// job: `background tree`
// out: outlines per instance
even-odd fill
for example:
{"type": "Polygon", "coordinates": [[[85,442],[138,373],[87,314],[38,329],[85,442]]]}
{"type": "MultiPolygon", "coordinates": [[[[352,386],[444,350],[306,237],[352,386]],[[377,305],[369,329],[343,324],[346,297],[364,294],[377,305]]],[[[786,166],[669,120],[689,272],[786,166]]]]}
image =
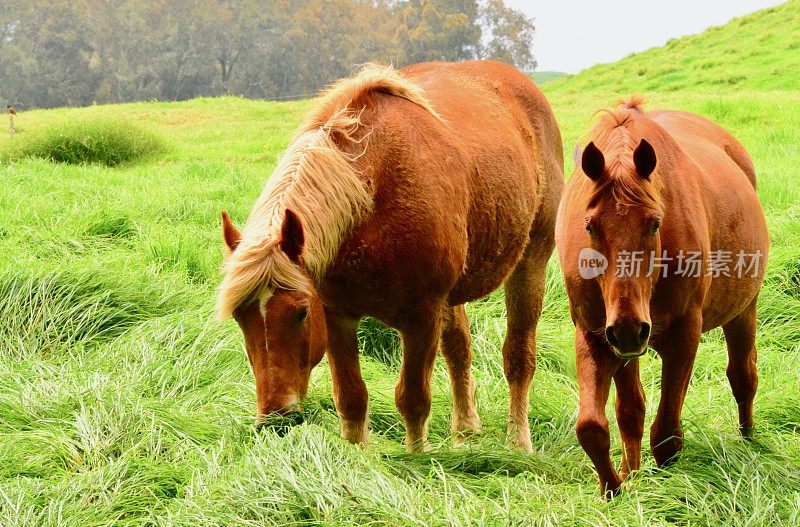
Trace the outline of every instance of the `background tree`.
{"type": "Polygon", "coordinates": [[[478,23],[478,3],[474,0],[411,0],[396,4],[395,9],[399,24],[396,40],[405,52],[405,58],[411,63],[435,60],[448,61],[466,60],[476,57],[480,47],[481,29],[478,23]]]}
{"type": "Polygon", "coordinates": [[[530,69],[536,65],[530,46],[534,28],[532,21],[498,0],[378,0],[0,0],[0,99],[27,107],[71,106],[150,99],[179,100],[200,96],[237,95],[259,98],[287,98],[309,96],[335,79],[348,75],[365,62],[391,63],[397,66],[427,60],[461,60],[490,57],[530,69]]]}
{"type": "Polygon", "coordinates": [[[537,65],[533,52],[533,40],[535,29],[533,20],[527,17],[522,12],[506,7],[502,0],[485,0],[480,9],[480,24],[484,31],[485,43],[482,50],[482,57],[489,58],[512,64],[525,71],[533,71],[537,65]]]}

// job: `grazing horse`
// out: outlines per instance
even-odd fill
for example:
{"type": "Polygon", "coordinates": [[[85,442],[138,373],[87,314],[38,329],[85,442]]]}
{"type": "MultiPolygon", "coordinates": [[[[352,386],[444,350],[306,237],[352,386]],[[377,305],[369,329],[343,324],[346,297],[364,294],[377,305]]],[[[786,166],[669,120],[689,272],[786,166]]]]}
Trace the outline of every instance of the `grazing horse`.
{"type": "Polygon", "coordinates": [[[449,371],[453,398],[452,432],[457,443],[481,427],[475,408],[468,319],[463,304],[487,295],[505,281],[508,329],[503,348],[504,369],[510,389],[509,444],[531,450],[527,411],[529,387],[535,368],[535,332],[543,301],[546,265],[554,246],[554,224],[564,178],[560,132],[548,102],[528,78],[506,64],[482,62],[417,64],[399,71],[370,64],[354,77],[337,82],[324,94],[306,117],[253,208],[241,234],[223,212],[223,238],[228,250],[216,308],[219,319],[233,315],[244,333],[247,353],[255,375],[258,415],[297,413],[306,394],[310,373],[327,349],[342,436],[353,443],[368,443],[368,393],[359,368],[357,333],[359,320],[367,314],[400,331],[404,358],[394,396],[406,427],[406,447],[411,451],[425,450],[431,399],[431,374],[437,349],[441,349],[449,371]]]}
{"type": "Polygon", "coordinates": [[[722,325],[729,353],[727,373],[738,408],[741,432],[748,436],[753,425],[752,410],[757,383],[755,338],[757,298],[766,268],[768,237],[764,215],[756,193],[753,163],[741,144],[720,126],[694,114],[677,111],[643,112],[639,99],[633,97],[612,111],[604,111],[582,154],[560,204],[557,226],[557,244],[576,331],[575,341],[580,402],[576,431],[579,442],[596,467],[603,495],[614,495],[629,472],[639,469],[645,410],[638,358],[650,344],[662,359],[661,398],[649,441],[659,467],[671,459],[683,446],[680,416],[701,334],[722,325]],[[623,445],[622,467],[618,474],[609,457],[610,440],[605,408],[612,379],[616,387],[616,414],[623,445]]]}

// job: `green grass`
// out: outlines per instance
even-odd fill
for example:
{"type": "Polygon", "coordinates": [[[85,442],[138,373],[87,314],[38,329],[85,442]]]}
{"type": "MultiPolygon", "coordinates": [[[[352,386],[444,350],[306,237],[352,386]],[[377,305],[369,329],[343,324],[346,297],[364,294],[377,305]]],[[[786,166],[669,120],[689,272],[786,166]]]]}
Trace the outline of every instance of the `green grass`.
{"type": "Polygon", "coordinates": [[[37,128],[30,132],[25,127],[18,130],[13,142],[8,142],[0,156],[8,161],[26,158],[39,158],[60,163],[75,164],[95,163],[110,166],[136,161],[162,153],[167,149],[165,142],[162,138],[135,122],[117,117],[73,115],[66,119],[37,128]]]}
{"type": "MultiPolygon", "coordinates": [[[[254,432],[254,384],[237,325],[213,323],[211,313],[222,253],[218,212],[224,208],[241,224],[309,102],[269,103],[227,98],[20,113],[17,122],[26,135],[59,119],[110,117],[136,123],[167,138],[170,146],[162,154],[112,168],[97,164],[66,165],[36,158],[20,159],[0,167],[0,502],[1,526],[396,525],[722,525],[727,526],[800,525],[800,132],[800,94],[788,90],[768,91],[757,85],[735,90],[644,90],[649,107],[681,108],[707,115],[730,129],[753,154],[772,239],[770,266],[761,299],[758,341],[761,380],[756,405],[756,439],[748,443],[737,435],[735,406],[726,380],[724,342],[718,329],[704,336],[685,407],[686,450],[675,465],[660,471],[646,451],[642,470],[610,504],[600,499],[592,464],[577,444],[573,430],[577,407],[572,327],[560,273],[552,260],[544,315],[539,327],[539,359],[530,412],[534,452],[527,456],[503,448],[507,398],[499,348],[506,329],[501,292],[468,306],[472,327],[478,406],[484,425],[483,435],[465,449],[452,449],[448,435],[450,396],[445,367],[437,361],[433,382],[432,454],[404,454],[402,425],[392,399],[399,366],[398,339],[371,320],[362,326],[362,366],[370,391],[372,444],[366,451],[340,441],[326,363],[313,372],[305,423],[282,436],[254,432]]],[[[608,83],[588,92],[577,88],[588,76],[544,85],[564,133],[567,172],[571,172],[573,143],[589,128],[593,112],[628,92],[608,83]]],[[[649,425],[658,403],[660,361],[650,354],[641,361],[649,425]]],[[[11,148],[21,135],[0,137],[0,150],[11,148]]],[[[612,451],[618,461],[621,447],[613,424],[612,451]]]]}
{"type": "MultiPolygon", "coordinates": [[[[792,0],[787,3],[738,18],[722,26],[714,27],[700,34],[671,40],[664,46],[637,53],[615,63],[594,66],[575,76],[570,76],[554,81],[552,89],[580,93],[600,89],[620,92],[677,91],[702,89],[716,92],[738,92],[742,90],[776,90],[789,91],[798,89],[797,71],[800,66],[800,37],[797,32],[800,25],[800,0],[792,0]]],[[[610,27],[609,31],[625,31],[610,27]]]]}

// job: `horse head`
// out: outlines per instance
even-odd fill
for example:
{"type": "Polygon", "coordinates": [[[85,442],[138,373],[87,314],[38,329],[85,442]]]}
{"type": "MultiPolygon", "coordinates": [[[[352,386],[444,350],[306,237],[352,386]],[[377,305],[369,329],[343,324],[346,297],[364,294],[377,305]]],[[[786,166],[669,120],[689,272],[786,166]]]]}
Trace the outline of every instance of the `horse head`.
{"type": "MultiPolygon", "coordinates": [[[[319,296],[309,280],[309,287],[299,290],[278,287],[270,290],[263,290],[234,309],[232,313],[244,336],[245,348],[255,377],[258,421],[260,426],[267,422],[282,422],[287,418],[293,422],[302,422],[303,401],[306,395],[311,371],[321,360],[327,346],[327,334],[323,306],[319,296]],[[278,416],[285,418],[269,420],[271,416],[278,416]]],[[[281,229],[278,244],[281,252],[296,266],[303,268],[304,233],[302,223],[296,214],[287,208],[281,229]]],[[[242,236],[224,211],[221,218],[224,244],[229,255],[236,251],[242,236]]]]}
{"type": "Polygon", "coordinates": [[[651,178],[657,162],[655,151],[648,141],[642,138],[630,157],[619,153],[608,167],[603,152],[592,142],[583,150],[580,167],[594,185],[585,214],[585,226],[593,250],[603,255],[608,260],[608,271],[596,276],[605,305],[605,337],[617,356],[624,359],[640,356],[646,349],[651,332],[650,301],[654,285],[659,276],[654,267],[661,252],[660,226],[664,215],[660,200],[651,178]]]}

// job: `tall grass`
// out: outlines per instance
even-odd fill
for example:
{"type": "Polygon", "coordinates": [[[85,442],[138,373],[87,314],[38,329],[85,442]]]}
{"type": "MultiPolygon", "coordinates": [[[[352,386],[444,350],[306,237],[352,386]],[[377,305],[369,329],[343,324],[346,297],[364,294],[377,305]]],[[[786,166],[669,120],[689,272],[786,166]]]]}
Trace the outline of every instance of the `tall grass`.
{"type": "MultiPolygon", "coordinates": [[[[446,369],[439,358],[434,369],[430,455],[408,455],[403,448],[404,431],[393,401],[401,354],[397,336],[373,320],[364,321],[359,333],[362,368],[370,391],[371,447],[362,450],[340,441],[326,362],[313,372],[304,423],[282,436],[254,430],[254,384],[236,324],[213,324],[211,314],[222,254],[218,212],[224,208],[241,224],[308,103],[267,103],[228,98],[20,114],[20,125],[35,129],[51,119],[109,116],[163,130],[173,147],[166,155],[110,168],[95,164],[67,165],[36,158],[21,159],[0,169],[4,184],[0,193],[0,526],[432,525],[657,526],[711,525],[718,526],[800,525],[800,172],[800,98],[796,93],[747,91],[728,93],[646,92],[649,107],[681,108],[710,116],[731,130],[754,156],[772,241],[768,273],[760,300],[758,336],[760,383],[756,404],[754,441],[738,436],[736,409],[725,374],[726,356],[720,330],[704,335],[684,410],[686,450],[675,464],[661,471],[645,451],[642,470],[625,484],[623,494],[611,502],[601,501],[592,465],[573,436],[577,405],[572,328],[560,271],[551,260],[543,317],[538,328],[539,360],[531,398],[532,455],[510,452],[503,448],[508,399],[500,349],[506,328],[502,291],[469,305],[478,405],[484,431],[465,448],[452,449],[449,435],[451,399],[446,369]]],[[[555,81],[545,86],[563,131],[569,173],[573,142],[589,128],[593,111],[626,94],[604,90],[576,93],[555,81]]],[[[649,424],[658,405],[661,361],[650,353],[641,360],[649,424]]],[[[613,423],[612,455],[618,461],[621,449],[613,423]]],[[[13,137],[0,137],[0,151],[23,137],[13,137]]]]}
{"type": "Polygon", "coordinates": [[[34,157],[67,164],[97,163],[108,166],[116,166],[126,162],[132,162],[164,152],[167,148],[163,138],[138,124],[119,117],[107,117],[81,118],[59,122],[35,129],[22,129],[15,141],[1,156],[9,160],[34,157]]]}

